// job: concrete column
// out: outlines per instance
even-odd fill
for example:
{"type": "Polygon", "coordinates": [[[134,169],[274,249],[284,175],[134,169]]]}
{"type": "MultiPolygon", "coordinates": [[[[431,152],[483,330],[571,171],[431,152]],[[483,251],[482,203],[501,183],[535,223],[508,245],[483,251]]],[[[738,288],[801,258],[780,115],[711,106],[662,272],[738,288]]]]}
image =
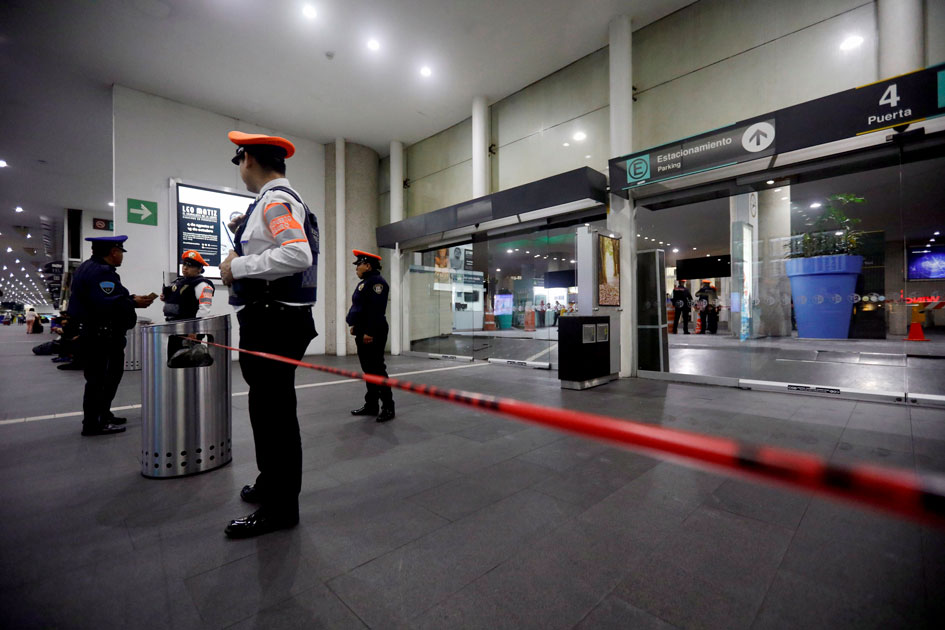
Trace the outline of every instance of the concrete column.
{"type": "MultiPolygon", "coordinates": [[[[636,274],[635,210],[631,202],[612,194],[610,198],[611,205],[607,220],[608,229],[622,236],[620,251],[620,277],[621,309],[618,317],[612,318],[612,327],[619,329],[620,348],[619,371],[620,377],[630,377],[636,374],[637,341],[636,336],[637,319],[636,295],[633,288],[636,274]]],[[[632,153],[632,39],[631,20],[629,16],[615,16],[609,24],[610,157],[632,153]]]]}
{"type": "MultiPolygon", "coordinates": [[[[401,270],[402,264],[400,247],[396,245],[392,252],[389,276],[391,302],[390,306],[391,320],[391,354],[398,355],[402,352],[403,333],[402,326],[405,315],[403,311],[403,279],[401,270]]],[[[404,151],[403,144],[398,141],[391,141],[390,149],[390,224],[404,219],[404,197],[403,193],[404,167],[404,151]]]]}
{"type": "Polygon", "coordinates": [[[472,164],[473,178],[472,195],[474,199],[491,193],[491,170],[488,157],[489,138],[491,134],[489,112],[486,96],[477,96],[473,98],[472,113],[472,164]]]}
{"type": "Polygon", "coordinates": [[[346,350],[348,331],[345,321],[347,298],[345,292],[347,267],[345,263],[348,259],[346,248],[345,211],[346,203],[345,184],[345,139],[336,137],[335,144],[335,317],[336,327],[335,334],[336,356],[346,356],[346,350]]]}
{"type": "Polygon", "coordinates": [[[920,69],[924,66],[925,52],[923,17],[923,0],[877,0],[877,19],[879,34],[878,50],[879,54],[879,79],[887,78],[920,69]]]}

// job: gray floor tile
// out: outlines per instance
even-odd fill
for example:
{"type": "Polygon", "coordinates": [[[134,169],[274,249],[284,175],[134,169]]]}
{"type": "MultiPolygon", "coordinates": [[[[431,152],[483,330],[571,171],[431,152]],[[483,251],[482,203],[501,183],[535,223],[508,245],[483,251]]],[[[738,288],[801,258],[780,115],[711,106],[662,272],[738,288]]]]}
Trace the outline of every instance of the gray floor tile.
{"type": "Polygon", "coordinates": [[[764,483],[729,479],[724,482],[709,496],[706,505],[721,510],[780,526],[792,530],[797,528],[811,499],[811,495],[807,493],[773,487],[764,483]]]}
{"type": "Polygon", "coordinates": [[[579,630],[620,630],[631,628],[638,630],[671,630],[676,627],[641,609],[628,603],[619,597],[613,596],[608,596],[583,619],[574,629],[579,630]]]}
{"type": "Polygon", "coordinates": [[[290,630],[295,629],[358,630],[367,628],[326,586],[318,585],[262,610],[250,617],[228,627],[228,630],[247,630],[264,628],[273,630],[282,629],[290,630]]]}

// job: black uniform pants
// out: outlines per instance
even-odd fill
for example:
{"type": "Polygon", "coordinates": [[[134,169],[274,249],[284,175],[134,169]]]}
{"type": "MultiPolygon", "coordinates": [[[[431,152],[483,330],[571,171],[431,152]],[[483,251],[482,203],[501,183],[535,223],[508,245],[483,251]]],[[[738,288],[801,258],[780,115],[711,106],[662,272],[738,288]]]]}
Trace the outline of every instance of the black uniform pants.
{"type": "Polygon", "coordinates": [[[113,334],[96,336],[93,332],[83,331],[80,338],[81,353],[84,359],[84,376],[86,382],[83,399],[83,427],[93,429],[108,423],[113,416],[110,408],[123,375],[124,365],[124,349],[126,340],[124,335],[118,336],[113,334]]]}
{"type": "MultiPolygon", "coordinates": [[[[360,332],[355,337],[358,356],[363,373],[388,377],[384,358],[384,354],[388,333],[384,331],[373,338],[371,343],[367,344],[363,343],[363,336],[360,332]]],[[[365,395],[365,401],[368,406],[377,407],[379,402],[384,409],[394,410],[392,393],[389,387],[366,383],[367,391],[365,395]]]]}
{"type": "MultiPolygon", "coordinates": [[[[296,366],[241,353],[239,359],[242,374],[249,387],[249,414],[254,437],[258,474],[256,484],[263,507],[275,514],[289,518],[298,518],[298,497],[301,487],[302,453],[295,386],[296,366]]],[[[240,348],[280,355],[300,361],[310,341],[317,335],[310,307],[293,307],[276,304],[256,303],[241,309],[237,315],[240,326],[240,348]]]]}
{"type": "Polygon", "coordinates": [[[678,322],[682,316],[684,332],[688,334],[688,326],[690,322],[690,307],[685,307],[679,308],[678,306],[675,310],[673,329],[673,334],[676,334],[678,329],[678,322]]]}

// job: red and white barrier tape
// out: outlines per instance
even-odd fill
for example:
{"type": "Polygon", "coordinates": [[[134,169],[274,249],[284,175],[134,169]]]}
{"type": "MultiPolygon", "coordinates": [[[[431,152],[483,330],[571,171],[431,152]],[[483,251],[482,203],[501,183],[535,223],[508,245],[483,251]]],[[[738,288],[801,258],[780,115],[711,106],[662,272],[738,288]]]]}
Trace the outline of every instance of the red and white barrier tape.
{"type": "Polygon", "coordinates": [[[715,470],[802,490],[811,491],[868,506],[925,523],[945,528],[945,476],[864,464],[838,464],[810,454],[788,449],[746,443],[731,439],[709,436],[590,413],[550,407],[461,390],[447,389],[326,366],[321,366],[268,353],[248,350],[202,341],[209,345],[333,374],[339,375],[480,409],[580,435],[614,443],[658,457],[690,465],[706,466],[715,470]]]}

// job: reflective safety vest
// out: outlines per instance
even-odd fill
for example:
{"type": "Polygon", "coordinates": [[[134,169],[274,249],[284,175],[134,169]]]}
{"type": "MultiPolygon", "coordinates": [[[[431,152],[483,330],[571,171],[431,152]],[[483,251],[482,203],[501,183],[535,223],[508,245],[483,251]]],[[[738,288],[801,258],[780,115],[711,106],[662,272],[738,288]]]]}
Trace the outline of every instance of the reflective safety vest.
{"type": "MultiPolygon", "coordinates": [[[[310,267],[302,271],[273,280],[266,280],[255,278],[247,278],[235,279],[231,288],[229,300],[230,305],[240,306],[258,302],[274,301],[292,303],[312,303],[316,302],[317,286],[317,269],[319,249],[319,230],[316,217],[295,191],[285,186],[275,186],[268,191],[282,191],[294,198],[304,208],[305,214],[303,230],[312,255],[312,263],[310,267]]],[[[246,219],[237,230],[234,240],[236,253],[242,257],[243,251],[241,238],[249,221],[249,217],[258,207],[265,194],[247,212],[246,219]]]]}
{"type": "Polygon", "coordinates": [[[163,312],[168,322],[172,321],[195,318],[199,308],[199,297],[194,290],[198,284],[207,283],[212,287],[214,286],[211,281],[201,276],[190,278],[180,275],[173,284],[165,288],[163,292],[164,298],[164,305],[163,312]]]}

